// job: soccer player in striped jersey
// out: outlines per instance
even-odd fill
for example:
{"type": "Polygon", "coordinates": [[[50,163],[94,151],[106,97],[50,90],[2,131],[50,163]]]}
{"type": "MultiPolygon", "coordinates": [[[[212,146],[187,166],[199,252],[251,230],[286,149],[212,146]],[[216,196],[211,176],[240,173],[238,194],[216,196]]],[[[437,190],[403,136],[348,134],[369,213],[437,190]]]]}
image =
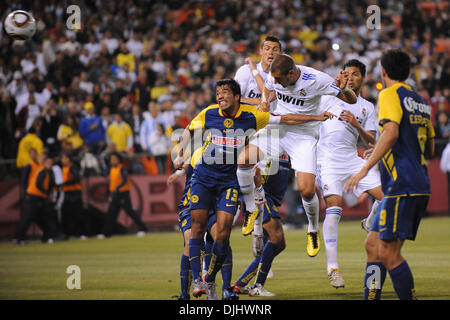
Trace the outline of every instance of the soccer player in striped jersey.
{"type": "MultiPolygon", "coordinates": [[[[184,191],[177,209],[179,217],[178,218],[179,227],[183,234],[184,242],[184,249],[181,256],[180,271],[181,295],[179,300],[190,300],[189,290],[192,277],[192,269],[190,265],[189,252],[189,241],[191,237],[191,231],[192,223],[190,211],[191,179],[195,165],[201,156],[202,149],[198,148],[190,159],[189,164],[186,164],[170,176],[167,181],[168,185],[172,184],[176,179],[184,174],[186,178],[184,191]]],[[[232,250],[230,246],[221,269],[223,283],[222,288],[222,300],[237,300],[239,297],[233,291],[231,287],[232,267],[232,250]]],[[[204,267],[209,268],[211,257],[211,253],[212,245],[214,240],[212,235],[215,235],[215,231],[216,216],[213,210],[210,210],[208,219],[207,234],[201,249],[201,255],[204,267]]],[[[201,288],[193,292],[193,296],[197,298],[204,294],[205,290],[201,288]]]]}
{"type": "MultiPolygon", "coordinates": [[[[357,155],[357,143],[360,136],[366,144],[374,144],[377,126],[375,117],[373,104],[361,97],[360,92],[361,86],[364,80],[366,68],[364,64],[357,60],[350,60],[344,65],[344,69],[348,74],[348,86],[357,96],[357,102],[353,104],[348,104],[335,97],[329,96],[323,96],[321,102],[321,108],[339,116],[331,120],[321,123],[319,132],[320,138],[318,143],[317,154],[318,159],[316,180],[322,191],[326,206],[326,215],[323,225],[323,234],[327,260],[327,272],[331,285],[336,288],[344,287],[345,283],[339,268],[337,247],[338,241],[338,224],[342,215],[343,190],[346,180],[359,170],[366,162],[357,155]]],[[[374,167],[370,172],[360,183],[359,187],[353,193],[357,198],[366,191],[377,200],[372,207],[372,217],[383,195],[379,173],[374,167]]]]}
{"type": "Polygon", "coordinates": [[[425,214],[430,194],[430,182],[427,172],[425,159],[434,156],[434,138],[435,134],[431,119],[431,106],[404,81],[409,77],[411,61],[408,54],[400,50],[390,50],[382,55],[381,62],[382,79],[386,88],[380,92],[378,99],[379,109],[378,121],[381,134],[370,156],[363,167],[346,182],[345,191],[353,191],[374,165],[380,164],[381,179],[384,196],[378,207],[374,222],[366,240],[367,261],[364,282],[364,299],[380,299],[384,281],[388,271],[399,300],[416,299],[413,275],[406,260],[400,253],[405,240],[415,240],[421,217],[425,214]]]}
{"type": "MultiPolygon", "coordinates": [[[[270,270],[274,258],[284,250],[285,246],[285,241],[283,229],[280,220],[278,209],[281,204],[288,185],[288,179],[290,166],[288,158],[286,154],[285,156],[267,161],[263,160],[258,163],[255,176],[257,178],[256,186],[263,188],[265,202],[260,214],[262,218],[262,227],[267,235],[267,240],[266,240],[261,253],[257,252],[254,247],[254,254],[255,258],[240,277],[233,285],[234,291],[241,294],[246,292],[251,296],[275,296],[275,294],[266,290],[264,286],[270,270]],[[250,280],[256,276],[256,280],[253,286],[249,285],[250,280]],[[278,162],[276,166],[272,164],[278,162]]],[[[261,229],[261,239],[263,231],[261,229]]],[[[255,232],[257,227],[255,223],[255,232]]]]}

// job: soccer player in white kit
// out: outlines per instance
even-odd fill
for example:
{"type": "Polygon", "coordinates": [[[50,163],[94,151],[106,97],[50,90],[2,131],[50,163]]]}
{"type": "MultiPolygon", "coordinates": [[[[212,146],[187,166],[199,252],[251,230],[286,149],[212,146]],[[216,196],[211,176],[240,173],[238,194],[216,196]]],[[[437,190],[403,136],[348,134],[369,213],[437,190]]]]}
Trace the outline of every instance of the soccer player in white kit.
{"type": "MultiPolygon", "coordinates": [[[[361,86],[364,80],[366,68],[364,64],[358,60],[354,59],[349,61],[344,65],[344,69],[348,74],[348,81],[347,86],[357,94],[357,102],[353,104],[348,104],[335,97],[323,96],[321,102],[322,111],[332,112],[336,117],[320,124],[319,139],[317,151],[317,182],[321,189],[326,205],[326,215],[323,225],[323,234],[327,259],[327,272],[331,285],[336,288],[344,287],[344,280],[340,272],[337,258],[338,224],[342,215],[342,206],[345,182],[354,174],[358,172],[366,162],[357,155],[357,144],[359,136],[367,144],[374,144],[377,127],[377,119],[374,112],[373,104],[361,97],[360,92],[361,86]]],[[[377,200],[372,207],[372,211],[369,217],[373,217],[377,207],[383,196],[379,171],[374,167],[369,172],[359,183],[353,193],[357,198],[366,191],[377,200]]]]}
{"type": "MultiPolygon", "coordinates": [[[[257,133],[239,156],[237,175],[240,188],[243,194],[247,210],[256,217],[258,213],[253,195],[255,189],[253,178],[254,173],[251,169],[255,163],[268,156],[276,157],[285,152],[290,156],[292,167],[296,172],[298,186],[302,196],[302,201],[309,221],[308,228],[308,235],[307,254],[311,257],[316,256],[320,249],[319,226],[319,201],[315,192],[316,158],[316,151],[318,138],[319,122],[312,121],[290,127],[282,125],[271,125],[257,133]]],[[[348,103],[355,103],[357,99],[355,93],[347,87],[348,75],[342,70],[334,80],[327,74],[306,66],[296,65],[293,59],[285,54],[279,54],[272,62],[270,72],[266,79],[260,109],[266,111],[270,108],[269,99],[275,95],[277,101],[277,105],[273,113],[278,115],[290,114],[319,115],[321,95],[333,95],[348,103]]]]}
{"type": "MultiPolygon", "coordinates": [[[[242,97],[241,102],[251,104],[258,105],[260,104],[265,81],[270,72],[270,65],[275,57],[281,53],[281,44],[278,38],[271,36],[267,36],[261,44],[259,51],[261,58],[260,62],[256,63],[249,57],[245,59],[246,64],[240,67],[237,71],[234,78],[239,84],[241,88],[242,97]]],[[[277,105],[275,100],[271,105],[271,110],[277,105]]]]}
{"type": "MultiPolygon", "coordinates": [[[[267,36],[262,42],[259,49],[259,53],[261,57],[260,63],[256,63],[249,57],[245,59],[246,63],[237,70],[234,79],[240,84],[242,97],[240,102],[258,105],[260,104],[265,81],[270,71],[270,65],[275,57],[282,52],[282,48],[281,43],[277,37],[271,36],[267,36]]],[[[263,215],[261,214],[255,219],[253,233],[251,226],[244,224],[242,231],[245,236],[252,232],[253,244],[253,253],[262,253],[264,246],[263,225],[263,215]]],[[[256,205],[260,206],[264,206],[265,200],[264,190],[262,185],[256,187],[255,191],[256,205]]],[[[283,228],[272,228],[271,233],[283,233],[283,228]]],[[[276,106],[276,99],[271,104],[271,112],[276,106]]],[[[268,278],[273,276],[272,270],[270,270],[268,278]]],[[[235,219],[236,220],[240,214],[236,214],[235,219]]],[[[273,224],[267,224],[266,228],[271,226],[273,224]]]]}

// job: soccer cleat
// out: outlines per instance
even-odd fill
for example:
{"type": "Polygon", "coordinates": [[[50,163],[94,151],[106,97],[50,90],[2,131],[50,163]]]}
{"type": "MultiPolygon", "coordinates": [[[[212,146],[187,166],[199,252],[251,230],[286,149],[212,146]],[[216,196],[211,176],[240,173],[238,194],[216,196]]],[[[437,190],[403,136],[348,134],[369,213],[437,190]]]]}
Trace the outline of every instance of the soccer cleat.
{"type": "Polygon", "coordinates": [[[307,233],[307,252],[308,256],[313,257],[314,257],[319,253],[320,249],[320,238],[318,230],[317,232],[311,232],[307,233]]]}
{"type": "Polygon", "coordinates": [[[251,289],[251,288],[248,284],[244,286],[240,286],[236,283],[235,282],[232,286],[233,290],[234,293],[241,294],[248,294],[251,289]]]}
{"type": "Polygon", "coordinates": [[[275,296],[275,294],[266,290],[261,284],[257,283],[256,283],[251,289],[248,294],[250,295],[248,296],[266,296],[270,297],[275,296]]]}
{"type": "Polygon", "coordinates": [[[330,272],[328,275],[329,281],[330,279],[330,284],[335,288],[344,288],[345,284],[344,280],[339,270],[340,269],[335,268],[333,270],[332,268],[330,272]]]}
{"type": "Polygon", "coordinates": [[[206,284],[199,279],[197,279],[192,281],[192,295],[196,298],[198,298],[202,295],[206,293],[205,285],[206,284]]]}
{"type": "Polygon", "coordinates": [[[268,278],[273,278],[274,277],[274,273],[273,273],[272,269],[269,269],[269,271],[267,277],[268,278]]]}
{"type": "Polygon", "coordinates": [[[216,283],[214,282],[204,282],[204,283],[206,290],[207,300],[219,300],[219,297],[216,288],[216,283]]]}
{"type": "Polygon", "coordinates": [[[367,219],[365,217],[362,221],[361,219],[361,224],[362,230],[363,228],[366,232],[370,232],[370,226],[369,228],[366,224],[367,219]]]}
{"type": "Polygon", "coordinates": [[[234,292],[234,288],[232,287],[231,287],[227,289],[223,289],[222,294],[222,300],[239,300],[239,298],[238,294],[234,292]]]}
{"type": "Polygon", "coordinates": [[[256,209],[251,212],[247,211],[245,211],[244,216],[244,222],[242,226],[242,233],[244,236],[248,236],[249,235],[253,232],[255,220],[256,220],[259,214],[259,210],[257,209],[256,209]]]}

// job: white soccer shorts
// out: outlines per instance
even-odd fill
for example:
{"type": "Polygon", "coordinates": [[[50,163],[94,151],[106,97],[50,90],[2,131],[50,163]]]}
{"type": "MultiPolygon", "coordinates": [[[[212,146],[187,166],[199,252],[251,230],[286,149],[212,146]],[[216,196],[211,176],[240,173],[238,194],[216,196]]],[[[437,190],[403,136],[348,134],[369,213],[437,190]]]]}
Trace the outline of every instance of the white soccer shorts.
{"type": "Polygon", "coordinates": [[[260,130],[251,138],[250,143],[257,146],[265,155],[267,157],[278,157],[286,152],[289,156],[291,161],[291,167],[297,172],[316,174],[317,158],[316,153],[318,140],[316,136],[308,134],[301,134],[294,132],[285,130],[282,126],[270,126],[270,125],[260,130]]]}
{"type": "MultiPolygon", "coordinates": [[[[365,163],[363,159],[359,158],[348,165],[349,169],[345,170],[333,168],[334,169],[328,168],[322,164],[318,164],[317,168],[316,181],[317,185],[321,188],[324,197],[331,195],[343,196],[345,183],[350,177],[358,172],[365,163]]],[[[356,189],[354,189],[353,194],[358,197],[365,192],[381,185],[381,182],[379,172],[376,167],[373,167],[364,178],[359,181],[356,189]]]]}

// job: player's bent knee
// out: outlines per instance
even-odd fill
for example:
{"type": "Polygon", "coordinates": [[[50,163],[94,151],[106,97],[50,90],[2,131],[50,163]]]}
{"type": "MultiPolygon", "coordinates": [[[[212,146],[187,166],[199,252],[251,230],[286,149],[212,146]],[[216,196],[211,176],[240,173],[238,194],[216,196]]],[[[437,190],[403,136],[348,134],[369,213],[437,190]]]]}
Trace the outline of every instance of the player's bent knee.
{"type": "Polygon", "coordinates": [[[305,199],[309,200],[313,198],[315,194],[315,190],[314,189],[306,188],[304,189],[303,190],[303,191],[300,189],[301,196],[305,199]]]}

